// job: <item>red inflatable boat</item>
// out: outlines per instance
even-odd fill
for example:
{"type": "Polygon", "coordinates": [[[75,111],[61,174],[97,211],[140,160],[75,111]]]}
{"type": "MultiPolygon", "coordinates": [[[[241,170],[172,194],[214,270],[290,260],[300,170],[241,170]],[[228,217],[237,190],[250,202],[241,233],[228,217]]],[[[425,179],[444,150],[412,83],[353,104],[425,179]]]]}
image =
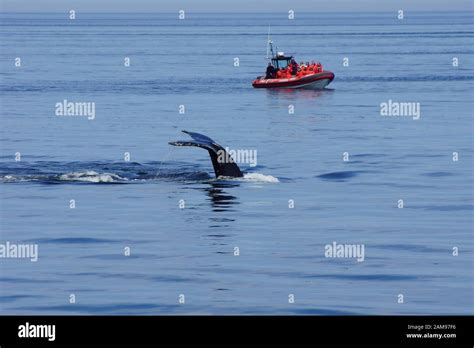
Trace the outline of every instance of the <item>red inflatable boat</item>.
{"type": "Polygon", "coordinates": [[[265,79],[265,77],[260,77],[253,81],[252,86],[255,88],[294,88],[317,89],[322,89],[326,87],[334,78],[334,74],[328,70],[324,72],[316,73],[312,73],[298,77],[299,76],[293,76],[289,78],[275,78],[265,79]]]}
{"type": "Polygon", "coordinates": [[[324,89],[334,78],[334,74],[329,71],[325,71],[320,63],[306,63],[297,64],[292,56],[286,57],[283,52],[278,52],[275,56],[273,49],[273,42],[268,38],[267,57],[270,51],[272,55],[271,61],[268,64],[266,75],[257,77],[251,85],[255,88],[294,88],[317,89],[324,89]]]}

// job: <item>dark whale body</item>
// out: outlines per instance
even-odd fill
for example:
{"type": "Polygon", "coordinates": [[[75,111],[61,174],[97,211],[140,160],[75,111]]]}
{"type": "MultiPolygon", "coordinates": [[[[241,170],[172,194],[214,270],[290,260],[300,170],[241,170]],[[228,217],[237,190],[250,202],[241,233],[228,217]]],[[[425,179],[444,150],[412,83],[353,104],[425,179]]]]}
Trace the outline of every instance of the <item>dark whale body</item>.
{"type": "Polygon", "coordinates": [[[216,177],[243,177],[243,174],[240,169],[229,154],[225,150],[223,147],[210,138],[204,135],[198,133],[190,132],[183,130],[182,132],[187,134],[194,140],[184,141],[179,141],[169,142],[170,145],[177,146],[193,146],[203,148],[207,150],[211,158],[211,159],[216,177]]]}

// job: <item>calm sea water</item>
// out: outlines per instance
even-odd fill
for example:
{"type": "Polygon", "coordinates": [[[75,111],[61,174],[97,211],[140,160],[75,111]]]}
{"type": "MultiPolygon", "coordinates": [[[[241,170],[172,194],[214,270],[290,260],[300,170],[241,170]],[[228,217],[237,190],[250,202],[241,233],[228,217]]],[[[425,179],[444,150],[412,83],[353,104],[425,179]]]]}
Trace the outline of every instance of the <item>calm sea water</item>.
{"type": "Polygon", "coordinates": [[[0,259],[0,311],[9,314],[473,314],[473,50],[474,36],[473,13],[406,13],[402,22],[392,13],[352,14],[298,14],[292,22],[285,14],[187,14],[186,20],[178,20],[176,14],[78,14],[74,22],[64,14],[0,14],[1,131],[0,135],[1,243],[39,244],[39,260],[0,259]],[[251,81],[265,69],[265,44],[269,24],[277,48],[302,60],[318,60],[337,77],[325,91],[273,91],[252,89],[251,81]],[[258,167],[240,166],[252,174],[241,180],[213,180],[211,163],[205,151],[194,148],[172,148],[167,142],[186,138],[181,129],[203,133],[234,149],[257,149],[258,167]],[[96,119],[55,116],[55,104],[64,100],[96,103],[96,119]],[[325,258],[325,246],[334,242],[365,245],[365,260],[325,258]],[[389,101],[421,104],[421,118],[380,116],[380,103],[389,101]],[[123,162],[125,151],[130,153],[131,162],[123,162]],[[124,57],[130,57],[131,67],[124,67],[124,57]],[[21,67],[15,67],[15,57],[21,57],[21,67]],[[404,209],[397,208],[399,198],[404,200],[404,209]],[[179,105],[185,105],[185,114],[178,113],[179,105]],[[16,152],[21,153],[21,161],[14,161],[16,152]],[[453,152],[458,152],[459,160],[453,162],[453,152]],[[349,58],[349,66],[343,67],[344,57],[349,58]],[[343,161],[343,153],[348,152],[349,161],[343,161]],[[77,303],[68,303],[73,293],[77,303]],[[177,302],[181,293],[186,303],[177,302]],[[123,255],[128,246],[132,255],[123,255]],[[241,66],[233,66],[237,56],[241,66]],[[460,64],[453,68],[454,56],[460,64]],[[397,303],[401,293],[405,303],[397,303]]]}

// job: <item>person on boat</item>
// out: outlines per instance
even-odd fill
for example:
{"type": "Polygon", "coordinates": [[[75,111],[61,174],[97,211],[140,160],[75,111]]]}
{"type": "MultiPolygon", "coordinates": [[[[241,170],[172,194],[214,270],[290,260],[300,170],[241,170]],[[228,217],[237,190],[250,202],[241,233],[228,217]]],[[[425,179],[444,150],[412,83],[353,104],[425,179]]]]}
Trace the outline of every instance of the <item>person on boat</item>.
{"type": "Polygon", "coordinates": [[[267,79],[271,79],[275,78],[276,70],[272,64],[270,63],[269,62],[266,70],[266,74],[265,78],[267,79]]]}
{"type": "Polygon", "coordinates": [[[291,69],[291,75],[295,76],[297,74],[298,70],[298,65],[294,59],[291,59],[290,65],[291,69]]]}

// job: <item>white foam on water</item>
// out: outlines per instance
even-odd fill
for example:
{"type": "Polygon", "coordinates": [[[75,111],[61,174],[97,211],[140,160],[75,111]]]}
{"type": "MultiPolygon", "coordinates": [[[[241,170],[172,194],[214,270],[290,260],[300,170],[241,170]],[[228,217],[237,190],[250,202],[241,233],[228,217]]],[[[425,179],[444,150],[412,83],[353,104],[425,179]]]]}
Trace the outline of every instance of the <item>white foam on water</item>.
{"type": "Polygon", "coordinates": [[[86,171],[84,172],[73,172],[64,174],[59,176],[59,180],[66,181],[74,181],[91,182],[96,183],[124,181],[128,179],[123,178],[118,175],[110,173],[98,173],[94,171],[86,171]]]}
{"type": "MultiPolygon", "coordinates": [[[[28,182],[46,180],[57,180],[69,182],[80,182],[103,183],[108,183],[128,181],[130,180],[113,173],[100,173],[90,170],[88,171],[66,173],[53,178],[49,175],[42,175],[20,176],[10,175],[0,176],[0,181],[7,182],[28,182]]],[[[245,173],[243,177],[235,178],[237,177],[219,177],[218,180],[223,180],[242,181],[260,183],[277,183],[279,182],[278,178],[272,176],[259,173],[245,173]]],[[[142,181],[147,181],[151,179],[143,179],[142,181]]]]}
{"type": "Polygon", "coordinates": [[[242,177],[237,178],[233,177],[229,178],[225,177],[219,177],[219,179],[231,180],[242,181],[256,182],[267,183],[277,183],[279,182],[278,178],[272,176],[259,173],[244,173],[244,176],[242,177]]]}
{"type": "Polygon", "coordinates": [[[13,175],[6,175],[4,176],[0,176],[0,180],[6,182],[12,182],[23,181],[27,181],[20,177],[21,178],[19,178],[13,175]]]}

